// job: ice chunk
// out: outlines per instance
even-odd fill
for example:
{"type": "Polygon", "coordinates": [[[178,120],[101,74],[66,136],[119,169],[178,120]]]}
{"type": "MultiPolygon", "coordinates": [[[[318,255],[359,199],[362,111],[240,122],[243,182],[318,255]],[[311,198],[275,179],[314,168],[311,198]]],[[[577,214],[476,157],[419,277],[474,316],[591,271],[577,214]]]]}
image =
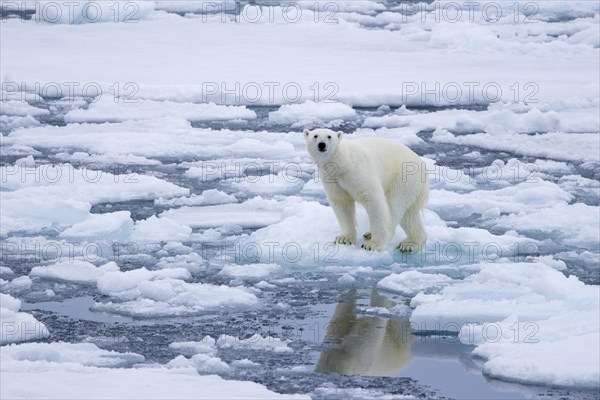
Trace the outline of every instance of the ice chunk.
{"type": "Polygon", "coordinates": [[[431,293],[436,293],[454,280],[445,275],[439,274],[428,274],[415,271],[406,271],[399,274],[390,274],[379,282],[377,287],[402,294],[403,296],[412,297],[420,292],[431,293]]]}
{"type": "Polygon", "coordinates": [[[190,360],[184,356],[183,355],[179,355],[170,361],[165,365],[165,367],[170,369],[175,368],[187,368],[192,367],[192,364],[190,360]]]}
{"type": "Polygon", "coordinates": [[[404,127],[410,125],[410,121],[408,118],[397,115],[387,115],[380,117],[367,117],[363,123],[363,127],[368,128],[379,128],[383,127],[388,128],[393,128],[404,127]]]}
{"type": "Polygon", "coordinates": [[[511,111],[507,110],[494,111],[486,116],[485,120],[487,124],[485,131],[491,133],[504,133],[508,132],[529,133],[539,133],[550,132],[558,130],[560,125],[560,114],[554,111],[542,112],[537,108],[533,108],[523,114],[517,114],[511,111]]]}
{"type": "Polygon", "coordinates": [[[1,307],[4,308],[9,311],[15,311],[13,312],[19,311],[19,310],[21,306],[21,301],[7,294],[1,293],[0,294],[0,299],[2,300],[1,307]]]}
{"type": "Polygon", "coordinates": [[[200,353],[192,356],[191,361],[196,368],[200,374],[221,374],[228,373],[230,369],[229,365],[222,361],[220,358],[211,356],[206,354],[200,353]]]}
{"type": "Polygon", "coordinates": [[[149,166],[160,165],[161,161],[149,159],[148,158],[131,154],[89,154],[85,152],[75,152],[73,153],[59,153],[53,156],[64,162],[101,166],[110,170],[117,170],[122,169],[124,174],[127,172],[126,168],[133,166],[149,166]]]}
{"type": "Polygon", "coordinates": [[[134,102],[117,102],[113,99],[106,97],[94,102],[86,109],[76,109],[68,112],[65,116],[65,121],[69,123],[92,122],[120,122],[128,120],[151,119],[163,117],[172,117],[181,118],[191,121],[215,121],[239,119],[256,119],[256,113],[243,106],[227,106],[208,103],[195,104],[191,103],[178,103],[167,101],[138,100],[134,102]]]}
{"type": "MultiPolygon", "coordinates": [[[[291,182],[312,177],[316,169],[314,162],[309,158],[307,153],[301,154],[306,147],[300,134],[298,137],[285,137],[293,148],[298,147],[302,150],[283,154],[277,153],[269,155],[265,154],[261,157],[250,157],[241,155],[234,158],[221,158],[204,161],[188,162],[181,163],[181,167],[190,167],[185,173],[186,177],[199,179],[203,182],[211,182],[219,180],[228,180],[238,182],[244,181],[255,182],[263,175],[279,175],[291,182]]],[[[277,139],[280,135],[274,135],[277,139]]]]}
{"type": "Polygon", "coordinates": [[[517,312],[523,320],[536,321],[569,311],[572,307],[582,301],[589,304],[594,295],[592,287],[587,287],[574,276],[567,278],[560,272],[539,262],[537,263],[501,263],[479,264],[480,271],[452,285],[445,287],[439,294],[425,294],[421,293],[414,297],[411,304],[416,307],[411,320],[415,322],[427,322],[431,324],[430,316],[443,323],[450,322],[457,324],[468,322],[493,322],[500,321],[517,312]],[[445,314],[437,314],[443,307],[445,314]]]}
{"type": "Polygon", "coordinates": [[[248,176],[241,179],[234,179],[231,181],[225,181],[224,185],[230,185],[232,189],[246,193],[262,195],[272,195],[276,194],[287,195],[295,194],[301,190],[304,185],[304,181],[297,176],[288,174],[283,172],[281,172],[276,175],[271,174],[260,176],[248,176]]]}
{"type": "Polygon", "coordinates": [[[349,285],[353,284],[356,280],[353,276],[347,273],[345,273],[339,278],[338,279],[338,283],[345,285],[349,285]]]}
{"type": "Polygon", "coordinates": [[[67,236],[82,237],[96,235],[97,229],[102,232],[99,236],[115,232],[125,235],[130,228],[131,219],[122,212],[103,215],[90,215],[91,203],[109,202],[153,198],[158,196],[169,197],[189,194],[189,190],[152,176],[138,175],[115,175],[107,172],[75,168],[67,164],[51,165],[44,164],[34,168],[15,166],[1,166],[0,170],[4,191],[0,192],[2,224],[0,231],[3,235],[13,231],[34,231],[50,227],[62,229],[79,222],[82,224],[67,231],[67,236]],[[108,231],[103,228],[108,223],[108,231]]]}
{"type": "Polygon", "coordinates": [[[15,116],[19,116],[23,117],[28,116],[36,116],[49,115],[50,113],[48,110],[32,106],[24,101],[12,100],[6,100],[5,101],[3,97],[1,111],[1,115],[15,116]]]}
{"type": "Polygon", "coordinates": [[[57,342],[53,343],[30,343],[6,346],[2,350],[2,355],[18,361],[42,361],[56,363],[74,363],[87,366],[106,367],[127,367],[137,363],[141,363],[145,361],[144,356],[134,353],[122,353],[100,349],[95,344],[89,343],[70,343],[57,342]]]}
{"type": "Polygon", "coordinates": [[[199,376],[196,369],[178,368],[171,365],[167,367],[129,368],[102,368],[48,363],[38,364],[32,371],[30,363],[13,361],[2,363],[2,373],[7,381],[0,389],[2,397],[14,399],[25,398],[80,399],[94,397],[110,399],[183,400],[189,400],[202,398],[213,400],[229,400],[234,398],[309,400],[309,395],[284,395],[268,390],[265,386],[249,381],[226,380],[216,375],[199,376]],[[28,388],[24,388],[22,382],[29,382],[28,388]],[[76,386],[71,382],[77,382],[76,386]]]}
{"type": "Polygon", "coordinates": [[[294,124],[294,126],[311,126],[326,123],[338,119],[351,120],[356,118],[356,111],[351,107],[342,103],[325,103],[316,103],[313,101],[308,101],[298,104],[282,105],[278,110],[269,113],[269,120],[274,123],[281,124],[294,124]]]}
{"type": "Polygon", "coordinates": [[[142,267],[141,269],[124,272],[110,272],[101,277],[98,281],[98,289],[103,293],[125,301],[119,302],[96,303],[93,309],[137,317],[162,317],[198,314],[213,309],[220,309],[228,307],[250,307],[258,303],[258,299],[252,294],[243,289],[199,283],[188,283],[183,280],[192,277],[187,269],[180,268],[164,269],[156,271],[150,271],[142,267]]]}
{"type": "Polygon", "coordinates": [[[520,155],[551,158],[557,160],[575,161],[584,160],[598,160],[600,157],[597,151],[598,135],[594,133],[568,134],[552,132],[538,135],[521,135],[505,133],[481,133],[459,136],[455,136],[447,132],[443,134],[433,135],[432,142],[451,143],[470,146],[475,146],[492,150],[508,151],[520,155]]]}
{"type": "Polygon", "coordinates": [[[1,166],[0,171],[4,188],[13,192],[5,193],[10,198],[17,195],[46,198],[60,196],[64,197],[67,192],[70,198],[95,203],[111,201],[122,201],[153,198],[157,196],[167,197],[181,195],[187,195],[190,191],[156,177],[136,174],[128,174],[116,175],[108,172],[76,168],[68,164],[56,164],[54,165],[41,165],[35,168],[21,168],[17,166],[1,166]]]}
{"type": "Polygon", "coordinates": [[[116,263],[110,262],[98,267],[86,261],[76,260],[70,261],[62,261],[46,266],[38,266],[31,269],[30,276],[53,280],[76,283],[91,284],[95,285],[102,276],[109,272],[120,271],[116,263]]]}
{"type": "Polygon", "coordinates": [[[3,291],[12,293],[16,293],[24,291],[30,289],[32,285],[31,279],[27,276],[22,276],[14,279],[9,282],[3,281],[5,280],[0,279],[0,285],[3,291]]]}
{"type": "Polygon", "coordinates": [[[270,200],[266,200],[259,197],[257,197],[238,204],[225,204],[202,207],[184,207],[163,212],[160,216],[165,217],[177,222],[187,224],[192,227],[214,228],[227,224],[235,224],[247,228],[253,228],[266,226],[280,221],[282,213],[284,208],[295,201],[293,198],[288,198],[284,201],[270,200]]]}
{"type": "Polygon", "coordinates": [[[293,352],[293,349],[289,347],[287,341],[282,341],[281,339],[268,336],[264,337],[259,334],[255,334],[247,339],[239,339],[239,338],[227,335],[220,335],[216,342],[218,348],[223,349],[227,349],[231,348],[236,349],[247,349],[261,351],[272,351],[278,353],[288,353],[293,352]]]}
{"type": "Polygon", "coordinates": [[[157,267],[162,268],[184,268],[188,270],[193,273],[199,272],[205,270],[205,262],[202,256],[195,252],[191,252],[187,254],[180,254],[170,257],[162,257],[157,264],[157,267]]]}
{"type": "Polygon", "coordinates": [[[419,330],[457,331],[462,342],[476,345],[475,354],[486,359],[483,367],[484,373],[497,378],[529,383],[583,387],[596,387],[600,382],[599,367],[597,361],[600,357],[600,294],[595,286],[587,286],[574,276],[567,277],[555,269],[554,262],[541,258],[535,263],[484,263],[476,265],[478,271],[462,280],[454,280],[437,293],[429,294],[421,292],[412,299],[411,304],[414,309],[410,319],[411,325],[419,330]]]}
{"type": "Polygon", "coordinates": [[[326,197],[322,184],[313,179],[307,181],[304,185],[302,189],[301,194],[309,196],[318,197],[326,197]]]}
{"type": "Polygon", "coordinates": [[[593,179],[585,178],[579,175],[563,175],[557,182],[560,187],[568,192],[582,196],[589,196],[590,199],[594,199],[597,198],[597,195],[600,190],[600,181],[593,179]]]}
{"type": "Polygon", "coordinates": [[[47,227],[65,227],[83,220],[90,215],[91,203],[68,199],[63,199],[20,197],[20,193],[14,193],[0,192],[0,200],[2,204],[0,211],[0,219],[2,219],[2,224],[0,227],[0,234],[5,235],[11,232],[23,231],[30,232],[35,232],[47,227]]]}
{"type": "Polygon", "coordinates": [[[194,250],[189,246],[187,246],[180,242],[172,241],[170,241],[165,244],[162,248],[163,251],[166,251],[171,253],[180,254],[188,254],[192,252],[194,250]]]}
{"type": "Polygon", "coordinates": [[[30,168],[35,167],[35,160],[32,155],[27,156],[27,157],[19,159],[15,161],[15,165],[17,165],[21,167],[21,168],[25,168],[29,167],[30,168]]]}
{"type": "Polygon", "coordinates": [[[286,154],[290,155],[295,153],[293,145],[287,141],[282,140],[278,140],[274,142],[266,142],[252,138],[242,138],[227,146],[221,154],[245,156],[265,157],[266,158],[276,155],[278,159],[280,157],[285,157],[286,154]]]}
{"type": "Polygon", "coordinates": [[[484,335],[489,335],[472,353],[487,360],[483,365],[483,373],[494,378],[525,383],[567,386],[582,388],[598,388],[600,369],[594,356],[600,355],[599,335],[596,329],[599,325],[598,312],[575,312],[560,318],[552,318],[546,321],[539,321],[534,324],[511,321],[498,324],[492,328],[486,325],[484,335]],[[496,326],[503,336],[498,340],[495,331],[496,326]],[[549,332],[560,332],[555,337],[547,338],[549,332]]]}
{"type": "MultiPolygon", "coordinates": [[[[267,390],[264,386],[251,382],[225,380],[215,375],[199,376],[191,361],[181,356],[164,366],[138,364],[144,361],[144,357],[134,353],[121,353],[99,349],[96,345],[83,343],[75,344],[59,343],[33,343],[1,347],[2,361],[0,366],[4,384],[0,388],[1,398],[35,398],[78,399],[96,397],[106,399],[193,399],[204,398],[214,400],[223,400],[236,398],[285,399],[310,399],[307,395],[281,395],[267,390]],[[135,368],[123,368],[135,364],[135,368]],[[27,387],[23,386],[23,382],[28,382],[27,387]]],[[[208,358],[203,361],[198,357],[196,362],[205,367],[220,365],[208,358]]]]}
{"type": "Polygon", "coordinates": [[[253,368],[260,367],[261,364],[252,361],[248,359],[244,359],[240,360],[236,360],[231,363],[231,365],[237,368],[253,368]]]}
{"type": "Polygon", "coordinates": [[[173,350],[181,353],[185,355],[193,355],[201,353],[211,355],[215,355],[217,351],[216,343],[215,339],[209,336],[205,336],[201,341],[175,342],[169,344],[169,348],[173,350]]]}
{"type": "MultiPolygon", "coordinates": [[[[332,210],[316,202],[308,202],[304,201],[289,208],[282,216],[279,222],[271,224],[252,233],[249,238],[240,238],[240,248],[243,255],[246,249],[258,248],[257,257],[260,262],[275,262],[281,265],[291,265],[312,266],[316,264],[331,265],[381,264],[392,261],[391,253],[384,252],[368,252],[355,246],[348,246],[334,245],[332,241],[338,233],[338,225],[332,210]],[[310,225],[305,224],[307,220],[313,221],[310,225]]],[[[359,225],[365,223],[366,215],[359,213],[359,225]]]]}
{"type": "Polygon", "coordinates": [[[221,275],[237,278],[248,279],[254,279],[258,280],[278,273],[282,271],[282,268],[276,264],[244,264],[240,265],[234,264],[230,264],[223,267],[219,273],[221,275]]]}
{"type": "Polygon", "coordinates": [[[188,197],[183,197],[167,199],[159,198],[154,201],[155,205],[172,207],[181,206],[199,206],[223,204],[233,203],[237,202],[237,199],[231,195],[216,189],[204,190],[199,196],[194,194],[188,197]]]}
{"type": "Polygon", "coordinates": [[[91,214],[84,220],[75,224],[61,232],[60,236],[64,238],[93,241],[95,240],[108,239],[115,241],[126,241],[132,233],[134,224],[129,211],[118,211],[118,212],[99,214],[91,214]]]}
{"type": "Polygon", "coordinates": [[[589,222],[598,220],[600,215],[600,211],[597,206],[592,206],[581,203],[573,204],[558,204],[554,206],[527,212],[522,211],[499,217],[496,221],[497,226],[511,229],[515,229],[521,232],[541,231],[547,233],[556,233],[557,239],[571,245],[584,248],[597,248],[600,240],[600,225],[589,222]]]}
{"type": "Polygon", "coordinates": [[[276,288],[276,285],[271,284],[266,281],[262,280],[253,286],[262,290],[271,290],[276,288]]]}
{"type": "Polygon", "coordinates": [[[522,183],[495,190],[476,190],[466,193],[462,193],[446,190],[432,190],[431,193],[429,206],[441,215],[447,218],[451,218],[458,214],[456,210],[460,210],[460,217],[467,217],[474,213],[483,214],[495,208],[504,213],[528,213],[538,210],[558,206],[565,206],[573,197],[570,193],[566,192],[556,184],[536,178],[536,181],[522,183]]]}
{"type": "Polygon", "coordinates": [[[152,216],[145,220],[137,221],[133,230],[132,235],[132,240],[145,241],[178,240],[181,241],[189,239],[192,232],[192,230],[189,226],[180,224],[166,217],[157,218],[156,216],[152,216]]]}
{"type": "MultiPolygon", "coordinates": [[[[432,30],[430,40],[431,47],[448,48],[456,48],[476,50],[487,49],[494,49],[499,50],[503,48],[504,44],[492,31],[478,24],[455,24],[450,21],[443,20],[438,23],[432,25],[432,30]]],[[[446,97],[452,99],[456,98],[455,87],[449,87],[446,97]]]]}
{"type": "Polygon", "coordinates": [[[139,285],[153,281],[168,279],[189,279],[191,276],[188,270],[181,268],[168,269],[164,270],[151,271],[145,268],[137,269],[123,272],[119,271],[112,271],[101,276],[98,280],[97,284],[98,288],[102,293],[118,297],[124,299],[136,298],[142,294],[142,290],[140,290],[139,285]]]}
{"type": "MultiPolygon", "coordinates": [[[[0,325],[0,344],[12,343],[38,339],[44,338],[50,335],[48,330],[44,324],[40,322],[30,314],[23,312],[19,312],[21,305],[21,301],[5,293],[0,293],[0,319],[3,321],[0,325]]],[[[3,347],[1,351],[4,364],[4,349],[7,347],[3,347]]]]}
{"type": "MultiPolygon", "coordinates": [[[[238,253],[245,262],[274,262],[283,266],[297,265],[314,267],[316,265],[327,267],[340,266],[381,266],[388,265],[395,260],[406,262],[407,258],[393,249],[406,235],[398,228],[390,245],[389,251],[369,252],[360,248],[360,234],[358,244],[353,246],[337,245],[331,242],[339,234],[337,221],[333,212],[330,208],[319,203],[303,201],[288,208],[282,215],[281,221],[267,226],[251,233],[249,237],[241,237],[238,242],[238,253]],[[308,226],[306,220],[312,221],[308,226]]],[[[409,259],[413,261],[442,263],[446,260],[461,264],[472,262],[476,259],[489,258],[494,254],[514,254],[515,246],[528,244],[535,245],[535,241],[508,231],[506,235],[494,235],[484,229],[467,227],[451,228],[432,211],[426,209],[425,220],[429,237],[425,251],[409,259]]],[[[367,232],[369,228],[368,216],[362,207],[357,207],[358,234],[367,232]]]]}
{"type": "Polygon", "coordinates": [[[391,127],[383,127],[375,129],[367,128],[359,128],[352,134],[358,137],[382,137],[399,142],[407,146],[414,146],[425,143],[417,134],[421,129],[417,127],[410,126],[401,128],[391,127]]]}
{"type": "MultiPolygon", "coordinates": [[[[95,154],[116,154],[146,157],[192,157],[196,159],[205,159],[219,157],[256,157],[268,159],[291,159],[297,155],[294,145],[280,133],[274,134],[262,132],[235,131],[229,130],[197,129],[192,127],[189,121],[180,118],[166,117],[143,120],[130,120],[118,123],[95,124],[75,123],[64,126],[43,126],[36,128],[16,130],[2,140],[4,145],[28,145],[37,148],[59,149],[61,153],[68,149],[75,151],[84,151],[95,154]],[[139,138],[144,136],[145,140],[140,142],[139,138]]],[[[90,179],[96,177],[92,171],[88,172],[90,179]]],[[[130,174],[129,178],[136,178],[137,174],[130,174]]],[[[157,197],[163,195],[157,192],[157,197]]]]}
{"type": "Polygon", "coordinates": [[[34,156],[41,155],[42,153],[29,146],[16,144],[14,145],[3,145],[0,149],[0,155],[5,156],[26,156],[30,155],[34,156]]]}

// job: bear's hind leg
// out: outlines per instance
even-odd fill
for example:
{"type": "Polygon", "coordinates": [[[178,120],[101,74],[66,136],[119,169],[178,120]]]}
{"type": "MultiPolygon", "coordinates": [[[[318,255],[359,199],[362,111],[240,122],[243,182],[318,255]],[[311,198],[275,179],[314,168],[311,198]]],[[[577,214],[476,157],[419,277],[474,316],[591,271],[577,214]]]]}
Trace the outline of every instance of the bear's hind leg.
{"type": "Polygon", "coordinates": [[[406,212],[400,221],[400,225],[406,234],[406,238],[400,242],[397,248],[400,252],[412,254],[420,251],[425,244],[427,237],[421,211],[421,205],[419,201],[416,201],[406,212]]]}

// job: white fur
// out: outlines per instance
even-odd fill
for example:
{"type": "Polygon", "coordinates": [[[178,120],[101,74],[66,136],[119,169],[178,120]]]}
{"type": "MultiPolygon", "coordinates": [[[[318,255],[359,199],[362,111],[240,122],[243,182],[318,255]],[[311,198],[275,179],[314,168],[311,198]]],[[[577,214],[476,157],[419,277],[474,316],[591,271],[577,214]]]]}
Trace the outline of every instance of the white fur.
{"type": "Polygon", "coordinates": [[[366,241],[362,247],[371,250],[387,250],[397,225],[401,226],[407,236],[396,248],[401,251],[411,253],[418,251],[426,241],[426,234],[422,218],[422,210],[426,205],[428,197],[428,183],[425,165],[418,155],[402,144],[384,138],[362,138],[342,141],[343,133],[324,129],[304,130],[308,152],[319,167],[320,179],[339,223],[341,232],[335,239],[336,244],[356,244],[355,202],[362,204],[368,213],[370,224],[370,232],[364,235],[366,241]],[[319,151],[319,143],[324,143],[324,151],[319,151]]]}

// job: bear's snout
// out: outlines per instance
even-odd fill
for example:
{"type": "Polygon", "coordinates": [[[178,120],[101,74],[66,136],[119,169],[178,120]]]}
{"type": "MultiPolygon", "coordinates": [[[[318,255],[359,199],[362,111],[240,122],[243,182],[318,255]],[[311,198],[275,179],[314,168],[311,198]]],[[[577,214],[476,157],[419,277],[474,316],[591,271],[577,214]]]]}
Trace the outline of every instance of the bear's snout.
{"type": "Polygon", "coordinates": [[[322,152],[326,151],[326,144],[324,142],[320,142],[318,145],[318,150],[322,152]]]}

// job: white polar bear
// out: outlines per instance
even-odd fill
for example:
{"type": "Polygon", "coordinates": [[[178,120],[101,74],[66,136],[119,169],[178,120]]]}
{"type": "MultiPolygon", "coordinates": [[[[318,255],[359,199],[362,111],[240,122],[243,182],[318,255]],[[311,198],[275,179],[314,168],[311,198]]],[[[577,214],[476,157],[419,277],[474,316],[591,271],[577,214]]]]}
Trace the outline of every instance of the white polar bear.
{"type": "Polygon", "coordinates": [[[304,134],[308,151],[318,166],[320,179],[339,223],[341,232],[335,239],[335,243],[352,245],[356,243],[355,201],[363,204],[368,214],[370,225],[370,232],[363,235],[366,240],[362,247],[368,250],[387,250],[395,232],[395,228],[399,224],[408,236],[396,247],[400,252],[413,253],[419,251],[425,243],[427,237],[422,217],[422,211],[427,204],[429,188],[425,164],[419,156],[402,144],[384,138],[362,138],[350,140],[342,140],[343,132],[337,132],[327,129],[316,129],[312,131],[305,129],[304,134]]]}

